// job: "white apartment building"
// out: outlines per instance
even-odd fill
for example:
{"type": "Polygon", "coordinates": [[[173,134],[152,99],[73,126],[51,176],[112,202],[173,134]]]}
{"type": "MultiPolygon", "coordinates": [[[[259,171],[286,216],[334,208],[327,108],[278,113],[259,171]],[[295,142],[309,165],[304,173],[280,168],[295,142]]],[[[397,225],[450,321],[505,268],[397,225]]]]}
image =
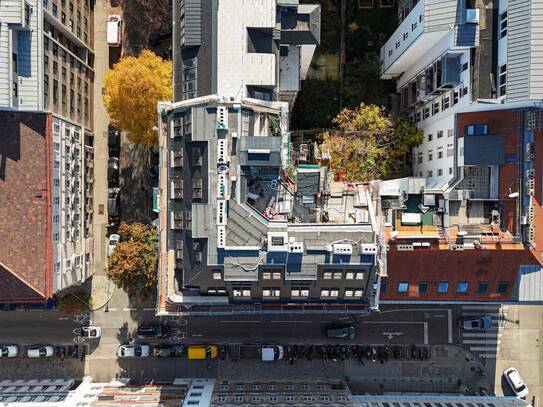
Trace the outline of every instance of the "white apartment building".
{"type": "Polygon", "coordinates": [[[0,2],[0,111],[17,111],[25,115],[50,114],[50,123],[43,134],[50,152],[50,157],[40,157],[50,163],[51,186],[51,244],[48,248],[52,260],[53,280],[52,293],[74,284],[81,283],[91,274],[92,236],[92,222],[93,142],[91,109],[93,84],[92,49],[93,0],[7,0],[0,2]]]}
{"type": "Polygon", "coordinates": [[[543,27],[542,0],[501,0],[497,2],[484,1],[480,2],[452,0],[402,0],[399,5],[400,25],[381,50],[381,78],[386,79],[396,79],[399,98],[399,110],[424,131],[424,142],[413,150],[413,175],[427,179],[426,189],[437,192],[447,190],[460,174],[456,167],[463,167],[463,138],[457,138],[458,131],[465,131],[456,127],[456,113],[482,109],[489,110],[488,104],[507,103],[512,107],[529,106],[543,98],[543,58],[540,57],[543,45],[537,35],[543,27]]]}

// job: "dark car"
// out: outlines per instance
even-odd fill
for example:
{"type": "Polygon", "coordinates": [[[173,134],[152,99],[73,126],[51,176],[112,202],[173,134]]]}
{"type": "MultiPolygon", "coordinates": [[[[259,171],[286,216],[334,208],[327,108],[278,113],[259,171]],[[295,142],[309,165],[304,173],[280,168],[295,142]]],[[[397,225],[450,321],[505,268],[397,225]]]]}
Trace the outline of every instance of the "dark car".
{"type": "Polygon", "coordinates": [[[120,194],[119,196],[120,189],[118,188],[109,188],[108,191],[108,212],[109,216],[114,218],[115,217],[119,216],[120,198],[120,194]]]}
{"type": "Polygon", "coordinates": [[[119,185],[119,159],[116,157],[110,157],[108,160],[108,186],[113,187],[118,187],[119,185]]]}
{"type": "Polygon", "coordinates": [[[162,357],[166,358],[171,357],[181,357],[184,353],[184,347],[181,345],[160,344],[155,346],[153,350],[153,355],[156,357],[162,357]]]}
{"type": "Polygon", "coordinates": [[[355,329],[353,325],[341,325],[339,326],[331,326],[327,327],[326,331],[326,335],[328,338],[341,339],[355,339],[355,329]]]}
{"type": "Polygon", "coordinates": [[[108,143],[109,157],[119,157],[121,144],[120,134],[119,131],[110,125],[108,128],[108,143]]]}
{"type": "Polygon", "coordinates": [[[168,337],[169,333],[169,327],[165,325],[157,324],[150,324],[144,325],[139,326],[137,332],[137,336],[144,338],[164,338],[168,337]]]}

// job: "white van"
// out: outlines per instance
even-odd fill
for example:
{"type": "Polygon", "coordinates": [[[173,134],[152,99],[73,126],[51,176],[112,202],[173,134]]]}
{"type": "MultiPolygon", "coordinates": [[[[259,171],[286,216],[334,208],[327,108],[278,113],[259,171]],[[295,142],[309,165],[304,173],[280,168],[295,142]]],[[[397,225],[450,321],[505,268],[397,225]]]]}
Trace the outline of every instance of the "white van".
{"type": "Polygon", "coordinates": [[[122,23],[122,19],[120,15],[109,15],[107,22],[107,42],[109,46],[117,47],[121,45],[121,38],[122,32],[121,27],[122,23]]]}
{"type": "Polygon", "coordinates": [[[261,357],[262,361],[272,361],[279,360],[283,359],[284,353],[283,346],[281,345],[276,345],[274,346],[262,346],[261,351],[261,357]]]}

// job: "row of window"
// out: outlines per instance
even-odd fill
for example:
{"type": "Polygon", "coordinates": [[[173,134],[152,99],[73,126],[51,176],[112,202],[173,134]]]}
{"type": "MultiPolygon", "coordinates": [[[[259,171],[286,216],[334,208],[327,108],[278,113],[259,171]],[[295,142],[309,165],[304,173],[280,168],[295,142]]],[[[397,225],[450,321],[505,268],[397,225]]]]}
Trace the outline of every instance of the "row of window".
{"type": "MultiPolygon", "coordinates": [[[[285,402],[290,403],[301,401],[306,403],[317,402],[332,402],[332,397],[328,395],[285,395],[281,397],[285,402]]],[[[275,395],[255,395],[247,396],[238,394],[231,397],[234,403],[242,403],[245,401],[250,401],[254,403],[268,402],[275,403],[279,401],[279,396],[275,395]]],[[[228,402],[229,396],[220,393],[216,399],[218,403],[223,403],[228,402]]],[[[346,395],[339,395],[335,397],[336,401],[343,402],[349,401],[346,395]]]]}
{"type": "MultiPolygon", "coordinates": [[[[395,48],[391,48],[388,52],[388,55],[390,58],[393,54],[395,49],[399,49],[401,45],[401,41],[397,41],[395,44],[395,48]]],[[[420,16],[419,14],[419,20],[417,24],[416,20],[412,25],[411,28],[411,32],[417,29],[418,24],[422,23],[423,18],[422,13],[420,16]]],[[[402,37],[404,41],[408,39],[409,37],[409,32],[405,32],[402,37]]]]}
{"type": "MultiPolygon", "coordinates": [[[[320,298],[337,298],[341,297],[346,298],[361,298],[365,292],[360,288],[345,288],[342,295],[340,288],[322,288],[320,291],[320,298]]],[[[305,287],[293,287],[290,291],[290,298],[305,298],[309,297],[309,288],[305,287]]],[[[262,297],[269,298],[281,298],[281,289],[276,287],[268,287],[262,289],[262,297]]],[[[251,288],[233,288],[233,297],[239,298],[242,297],[249,298],[253,297],[251,288]]],[[[215,294],[219,291],[215,289],[209,289],[207,294],[215,294]]]]}
{"type": "MultiPolygon", "coordinates": [[[[470,293],[470,283],[466,281],[460,281],[456,283],[456,286],[452,285],[449,281],[440,281],[436,283],[435,288],[436,293],[441,294],[447,294],[454,287],[455,292],[459,294],[466,294],[470,293]]],[[[406,294],[413,290],[421,294],[428,293],[432,283],[425,281],[421,281],[417,283],[412,283],[408,281],[401,281],[397,283],[396,292],[402,294],[406,294]]],[[[476,284],[475,294],[485,294],[491,292],[491,283],[487,281],[481,281],[476,284]]],[[[509,283],[502,281],[496,284],[495,289],[495,293],[507,293],[509,288],[509,283]]],[[[387,282],[381,282],[381,292],[387,292],[387,282]]]]}
{"type": "MultiPolygon", "coordinates": [[[[241,382],[235,385],[237,391],[245,391],[247,387],[248,387],[254,391],[266,390],[273,391],[278,391],[278,384],[271,383],[267,385],[263,385],[259,383],[255,383],[250,386],[247,386],[241,382]]],[[[329,386],[322,384],[313,385],[307,384],[301,384],[299,388],[303,391],[309,391],[312,387],[316,387],[320,391],[326,390],[329,386]]],[[[284,384],[284,390],[289,391],[295,391],[295,384],[284,384]]],[[[220,391],[229,391],[229,385],[227,384],[220,384],[220,391]]]]}
{"type": "Polygon", "coordinates": [[[409,116],[409,121],[414,124],[418,123],[429,118],[430,116],[438,114],[441,111],[447,110],[448,108],[457,104],[460,98],[466,96],[468,93],[468,87],[461,87],[452,91],[441,98],[426,104],[423,108],[416,111],[409,116]]]}
{"type": "MultiPolygon", "coordinates": [[[[358,271],[349,271],[345,272],[341,271],[324,271],[322,274],[322,279],[327,280],[335,279],[358,280],[364,280],[364,272],[358,271]]],[[[262,271],[262,280],[278,280],[282,279],[282,273],[279,271],[262,271]]],[[[212,275],[214,280],[222,280],[222,271],[214,271],[212,275]]]]}

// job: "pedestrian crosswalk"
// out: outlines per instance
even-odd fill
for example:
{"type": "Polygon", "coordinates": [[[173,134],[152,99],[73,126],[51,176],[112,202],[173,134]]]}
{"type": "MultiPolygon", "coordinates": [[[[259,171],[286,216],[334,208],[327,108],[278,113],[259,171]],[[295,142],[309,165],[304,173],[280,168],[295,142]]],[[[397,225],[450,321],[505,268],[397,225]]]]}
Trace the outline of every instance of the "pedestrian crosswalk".
{"type": "Polygon", "coordinates": [[[462,333],[462,344],[469,348],[470,351],[476,353],[481,358],[496,358],[499,348],[503,328],[505,327],[508,308],[507,306],[484,304],[478,305],[462,305],[462,318],[490,316],[492,319],[492,323],[491,327],[485,330],[467,330],[461,329],[462,333]]]}

